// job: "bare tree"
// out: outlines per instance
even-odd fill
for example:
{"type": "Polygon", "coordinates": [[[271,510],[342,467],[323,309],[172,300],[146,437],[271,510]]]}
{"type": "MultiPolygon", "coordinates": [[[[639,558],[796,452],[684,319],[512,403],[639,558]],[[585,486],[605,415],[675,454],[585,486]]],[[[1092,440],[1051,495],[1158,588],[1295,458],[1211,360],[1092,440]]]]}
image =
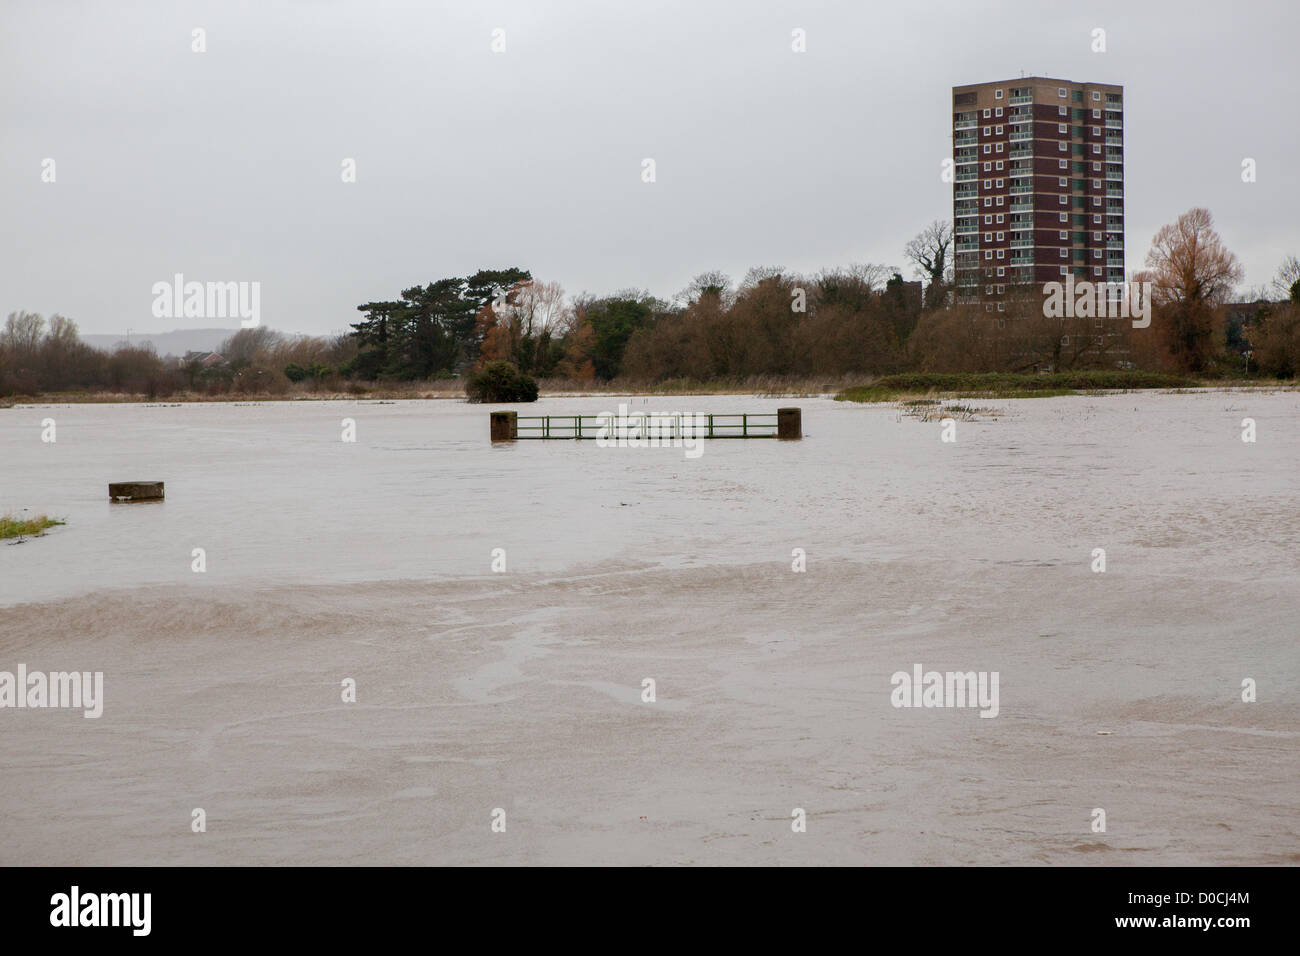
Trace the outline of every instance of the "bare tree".
{"type": "Polygon", "coordinates": [[[1205,208],[1194,208],[1157,232],[1146,258],[1146,265],[1151,271],[1153,306],[1164,315],[1169,352],[1189,371],[1201,371],[1211,362],[1215,352],[1219,321],[1218,307],[1228,300],[1244,273],[1235,255],[1228,250],[1213,227],[1212,215],[1205,208]]]}
{"type": "Polygon", "coordinates": [[[677,299],[685,303],[697,302],[703,296],[714,296],[721,300],[725,299],[731,291],[731,279],[724,273],[717,270],[712,270],[697,275],[685,289],[677,295],[677,299]]]}
{"type": "Polygon", "coordinates": [[[1271,291],[1280,299],[1300,302],[1300,258],[1292,254],[1284,260],[1271,284],[1271,291]]]}
{"type": "Polygon", "coordinates": [[[951,271],[949,257],[954,239],[953,223],[943,220],[935,220],[907,244],[904,251],[908,260],[913,263],[917,274],[930,280],[925,297],[925,308],[934,309],[943,301],[946,284],[949,280],[951,271]]]}

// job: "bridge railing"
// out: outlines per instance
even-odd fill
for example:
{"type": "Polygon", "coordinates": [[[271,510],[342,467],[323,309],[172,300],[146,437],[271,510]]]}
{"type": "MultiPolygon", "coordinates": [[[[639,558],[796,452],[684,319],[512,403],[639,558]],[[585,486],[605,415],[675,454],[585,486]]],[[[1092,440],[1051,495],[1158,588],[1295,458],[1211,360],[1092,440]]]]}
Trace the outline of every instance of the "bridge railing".
{"type": "Polygon", "coordinates": [[[655,438],[663,441],[685,438],[715,439],[728,438],[777,438],[779,416],[775,413],[746,413],[724,414],[694,413],[629,413],[625,415],[555,415],[517,416],[516,436],[519,440],[542,439],[560,439],[581,440],[601,438],[613,441],[635,437],[642,439],[655,438]]]}

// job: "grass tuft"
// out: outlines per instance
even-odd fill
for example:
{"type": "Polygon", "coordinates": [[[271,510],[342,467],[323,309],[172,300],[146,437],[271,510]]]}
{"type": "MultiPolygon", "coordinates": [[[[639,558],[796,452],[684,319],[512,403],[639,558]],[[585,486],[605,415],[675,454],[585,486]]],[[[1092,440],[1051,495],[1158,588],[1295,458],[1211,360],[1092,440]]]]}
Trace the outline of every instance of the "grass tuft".
{"type": "Polygon", "coordinates": [[[0,516],[0,539],[30,536],[40,536],[50,527],[67,524],[66,522],[43,515],[28,519],[19,518],[11,513],[0,516]]]}

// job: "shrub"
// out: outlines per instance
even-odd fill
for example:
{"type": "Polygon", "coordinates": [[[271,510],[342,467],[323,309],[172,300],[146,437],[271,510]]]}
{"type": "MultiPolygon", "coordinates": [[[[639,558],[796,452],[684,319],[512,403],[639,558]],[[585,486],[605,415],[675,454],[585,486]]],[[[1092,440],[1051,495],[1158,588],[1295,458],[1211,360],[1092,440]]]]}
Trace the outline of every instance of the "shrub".
{"type": "Polygon", "coordinates": [[[471,374],[466,381],[465,389],[469,402],[513,403],[537,401],[538,385],[533,378],[520,372],[514,364],[504,361],[489,362],[481,369],[471,374]]]}

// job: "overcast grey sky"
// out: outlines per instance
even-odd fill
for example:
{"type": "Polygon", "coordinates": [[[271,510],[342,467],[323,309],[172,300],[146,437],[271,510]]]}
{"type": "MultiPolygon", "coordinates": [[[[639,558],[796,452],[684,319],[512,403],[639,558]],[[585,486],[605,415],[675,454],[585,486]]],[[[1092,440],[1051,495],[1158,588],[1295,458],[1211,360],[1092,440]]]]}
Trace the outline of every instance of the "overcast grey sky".
{"type": "Polygon", "coordinates": [[[219,321],[153,318],[151,286],[180,272],[190,281],[260,281],[262,323],[285,330],[320,333],[345,329],[360,302],[396,297],[402,288],[484,268],[520,266],[577,294],[639,287],[669,298],[701,270],[720,269],[738,279],[752,265],[780,265],[799,272],[862,261],[903,265],[902,247],[927,221],[951,215],[951,186],[940,180],[942,158],[950,154],[950,87],[1028,73],[1125,85],[1128,269],[1139,268],[1155,230],[1192,206],[1206,206],[1246,269],[1246,285],[1266,284],[1286,254],[1300,253],[1297,106],[1300,5],[1290,2],[929,2],[925,3],[667,2],[91,2],[0,0],[0,210],[0,314],[19,309],[72,317],[84,332],[158,331],[219,321]],[[356,158],[357,182],[342,183],[341,163],[356,158]],[[1095,27],[1106,29],[1107,52],[1090,50],[1095,27]],[[1242,183],[1241,162],[1257,161],[1257,182],[1242,183]],[[190,50],[195,27],[206,29],[206,53],[190,50]],[[641,162],[655,159],[657,182],[643,183],[641,162]],[[794,28],[806,30],[806,53],[791,50],[794,28]],[[505,30],[505,52],[490,50],[495,28],[505,30]],[[55,159],[56,182],[40,179],[46,158],[55,159]]]}

